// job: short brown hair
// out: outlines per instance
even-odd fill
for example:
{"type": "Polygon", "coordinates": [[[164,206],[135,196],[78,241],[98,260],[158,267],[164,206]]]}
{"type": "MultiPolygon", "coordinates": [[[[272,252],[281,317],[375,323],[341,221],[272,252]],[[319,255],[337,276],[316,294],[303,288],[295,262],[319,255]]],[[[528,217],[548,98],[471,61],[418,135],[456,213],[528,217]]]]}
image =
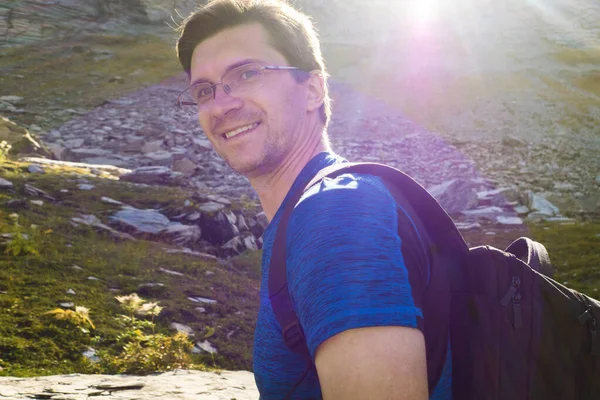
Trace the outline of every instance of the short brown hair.
{"type": "Polygon", "coordinates": [[[326,127],[331,115],[331,100],[328,93],[327,74],[317,34],[309,17],[301,13],[282,0],[213,0],[196,11],[184,20],[179,29],[180,33],[176,48],[179,60],[185,72],[190,76],[192,53],[198,44],[226,29],[250,23],[259,23],[267,30],[272,47],[283,55],[290,65],[306,71],[318,70],[325,82],[325,95],[324,102],[320,109],[320,116],[326,127]]]}

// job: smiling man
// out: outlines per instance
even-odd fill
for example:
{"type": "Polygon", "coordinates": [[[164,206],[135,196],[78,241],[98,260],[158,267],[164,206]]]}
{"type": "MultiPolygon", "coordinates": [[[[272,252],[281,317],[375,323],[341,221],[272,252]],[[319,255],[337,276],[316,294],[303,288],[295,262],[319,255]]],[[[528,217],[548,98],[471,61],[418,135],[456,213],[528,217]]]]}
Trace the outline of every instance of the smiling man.
{"type": "MultiPolygon", "coordinates": [[[[184,21],[177,45],[178,57],[190,80],[190,86],[179,96],[179,104],[194,114],[217,153],[236,171],[246,176],[257,193],[270,223],[264,234],[260,308],[255,332],[254,371],[261,399],[403,399],[450,398],[451,364],[449,354],[442,358],[439,376],[434,385],[428,384],[425,342],[418,319],[423,317],[422,310],[416,306],[398,231],[398,206],[380,179],[371,175],[345,174],[335,179],[327,179],[303,196],[292,214],[287,230],[287,275],[291,300],[305,333],[310,357],[308,368],[306,360],[286,347],[268,296],[267,279],[275,232],[289,193],[302,187],[322,168],[346,161],[331,150],[327,134],[327,126],[331,115],[326,72],[317,36],[308,17],[278,0],[216,0],[199,9],[184,21]]],[[[440,329],[440,337],[446,345],[448,326],[440,329]]]]}

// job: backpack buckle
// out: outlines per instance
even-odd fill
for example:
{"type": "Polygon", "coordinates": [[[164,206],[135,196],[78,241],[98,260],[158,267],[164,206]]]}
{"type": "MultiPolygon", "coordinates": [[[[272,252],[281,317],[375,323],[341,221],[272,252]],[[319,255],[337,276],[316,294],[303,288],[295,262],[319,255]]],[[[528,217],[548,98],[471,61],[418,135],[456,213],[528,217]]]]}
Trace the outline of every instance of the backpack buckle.
{"type": "Polygon", "coordinates": [[[291,349],[295,352],[300,352],[308,354],[305,335],[303,330],[297,319],[285,326],[282,331],[282,335],[287,347],[291,349]]]}

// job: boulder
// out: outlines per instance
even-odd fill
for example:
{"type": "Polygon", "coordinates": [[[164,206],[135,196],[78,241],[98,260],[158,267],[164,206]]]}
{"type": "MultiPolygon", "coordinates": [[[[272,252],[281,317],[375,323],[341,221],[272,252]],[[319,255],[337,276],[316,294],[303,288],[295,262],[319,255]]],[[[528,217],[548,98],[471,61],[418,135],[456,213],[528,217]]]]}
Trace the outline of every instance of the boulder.
{"type": "Polygon", "coordinates": [[[453,179],[438,185],[428,188],[429,193],[438,200],[438,201],[449,214],[456,214],[472,208],[478,204],[478,196],[474,183],[468,180],[458,179],[453,179]]]}
{"type": "Polygon", "coordinates": [[[529,191],[527,192],[528,200],[528,206],[533,211],[528,214],[527,219],[534,220],[542,220],[554,217],[560,217],[560,210],[553,204],[549,201],[541,194],[529,191]]]}
{"type": "Polygon", "coordinates": [[[196,243],[200,239],[201,235],[201,227],[194,225],[186,225],[178,223],[171,223],[166,229],[161,232],[164,234],[170,242],[178,245],[183,246],[196,243]]]}
{"type": "Polygon", "coordinates": [[[192,176],[197,169],[197,165],[187,157],[175,160],[173,164],[173,170],[182,173],[186,177],[192,176]]]}
{"type": "Polygon", "coordinates": [[[120,179],[129,182],[148,184],[158,184],[177,185],[181,183],[183,176],[180,172],[176,172],[165,166],[146,166],[137,168],[131,172],[121,176],[120,179]]]}
{"type": "Polygon", "coordinates": [[[201,227],[203,234],[201,238],[214,245],[222,245],[240,233],[236,225],[236,220],[235,216],[231,220],[231,212],[224,211],[220,211],[216,214],[212,215],[205,213],[202,214],[200,219],[199,226],[201,227]]]}
{"type": "Polygon", "coordinates": [[[114,215],[110,217],[111,223],[115,225],[126,229],[130,231],[134,234],[145,234],[158,235],[169,227],[170,223],[168,218],[155,210],[149,209],[142,210],[131,207],[126,207],[119,211],[114,215]]]}

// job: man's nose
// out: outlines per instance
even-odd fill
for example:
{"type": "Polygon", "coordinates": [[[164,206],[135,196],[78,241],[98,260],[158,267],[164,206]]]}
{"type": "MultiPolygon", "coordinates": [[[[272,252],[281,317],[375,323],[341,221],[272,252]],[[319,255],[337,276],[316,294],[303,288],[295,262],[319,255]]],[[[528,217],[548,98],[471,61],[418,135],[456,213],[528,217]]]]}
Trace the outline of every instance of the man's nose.
{"type": "Polygon", "coordinates": [[[231,90],[225,85],[217,85],[215,88],[213,106],[212,104],[211,111],[212,115],[216,117],[220,117],[226,115],[228,112],[239,109],[243,104],[242,100],[234,96],[230,95],[231,90]]]}

